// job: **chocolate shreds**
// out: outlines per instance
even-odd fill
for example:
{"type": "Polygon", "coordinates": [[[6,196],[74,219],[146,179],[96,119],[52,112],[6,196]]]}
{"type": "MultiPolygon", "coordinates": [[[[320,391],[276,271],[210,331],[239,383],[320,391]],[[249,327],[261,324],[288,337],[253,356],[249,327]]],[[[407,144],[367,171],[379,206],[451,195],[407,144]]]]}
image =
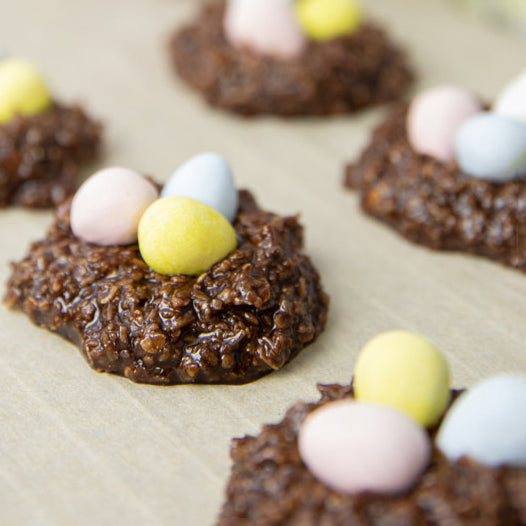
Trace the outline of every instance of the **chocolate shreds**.
{"type": "Polygon", "coordinates": [[[288,116],[341,114],[351,112],[370,105],[382,103],[398,99],[406,90],[412,81],[413,76],[404,53],[391,43],[383,31],[371,24],[366,24],[352,35],[337,38],[322,43],[310,42],[305,52],[294,60],[281,60],[266,56],[260,56],[246,49],[235,48],[226,41],[222,26],[225,2],[219,1],[205,6],[194,23],[176,32],[170,42],[169,50],[176,69],[181,77],[202,94],[211,105],[244,115],[269,114],[288,116]]]}
{"type": "Polygon", "coordinates": [[[232,441],[231,454],[233,464],[226,492],[226,500],[217,522],[217,526],[360,526],[449,526],[453,525],[474,526],[526,526],[526,468],[488,468],[465,458],[451,464],[435,447],[431,464],[415,487],[409,493],[392,497],[371,494],[347,495],[330,490],[313,476],[301,461],[297,444],[298,431],[302,422],[309,413],[328,402],[352,397],[351,386],[328,385],[319,387],[323,397],[318,403],[298,403],[289,410],[282,421],[275,425],[266,425],[257,437],[248,436],[232,441]]]}
{"type": "Polygon", "coordinates": [[[410,147],[405,130],[407,105],[401,105],[394,110],[374,132],[369,145],[356,163],[346,168],[345,186],[359,191],[364,211],[390,225],[407,239],[434,249],[462,251],[487,257],[500,263],[526,271],[526,178],[502,183],[497,183],[473,177],[461,172],[455,162],[443,163],[428,156],[419,154],[410,147]]]}
{"type": "Polygon", "coordinates": [[[73,236],[69,226],[70,201],[61,205],[46,238],[33,244],[25,259],[13,265],[4,301],[9,307],[21,309],[37,324],[59,333],[78,344],[90,365],[97,370],[123,375],[136,382],[159,384],[198,383],[246,383],[283,366],[318,337],[326,322],[328,299],[321,286],[318,273],[302,250],[302,228],[295,217],[282,217],[259,209],[250,193],[241,190],[239,212],[234,224],[239,244],[238,249],[197,278],[185,276],[163,276],[152,271],[140,256],[137,245],[102,247],[84,243],[73,236]]]}
{"type": "Polygon", "coordinates": [[[78,185],[77,176],[82,164],[95,159],[99,152],[101,140],[101,125],[91,120],[79,106],[68,107],[55,102],[48,110],[33,116],[16,116],[10,121],[0,126],[0,208],[12,205],[41,208],[46,207],[54,207],[73,194],[78,185]]]}

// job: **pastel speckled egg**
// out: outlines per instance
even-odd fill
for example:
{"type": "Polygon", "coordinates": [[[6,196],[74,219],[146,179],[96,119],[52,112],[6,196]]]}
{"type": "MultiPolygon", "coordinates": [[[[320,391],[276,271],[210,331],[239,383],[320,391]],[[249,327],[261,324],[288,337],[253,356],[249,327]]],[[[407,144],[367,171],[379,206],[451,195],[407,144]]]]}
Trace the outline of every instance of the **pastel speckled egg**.
{"type": "Polygon", "coordinates": [[[507,181],[526,174],[526,123],[493,113],[485,112],[474,116],[464,122],[456,134],[455,142],[456,158],[461,169],[466,173],[476,177],[500,182],[507,181]]]}
{"type": "Polygon", "coordinates": [[[51,97],[46,84],[41,76],[31,63],[22,59],[10,58],[0,61],[0,123],[4,123],[8,121],[17,114],[28,115],[33,115],[41,112],[47,109],[51,104],[51,97]]]}
{"type": "Polygon", "coordinates": [[[362,22],[363,15],[361,7],[357,0],[298,0],[296,3],[296,11],[297,17],[301,26],[305,32],[311,39],[319,41],[325,41],[340,36],[350,34],[359,28],[362,22]]]}
{"type": "Polygon", "coordinates": [[[506,86],[496,99],[493,109],[495,113],[515,119],[526,123],[526,69],[519,76],[506,86]]]}
{"type": "Polygon", "coordinates": [[[468,456],[482,464],[489,466],[507,465],[526,468],[526,376],[501,374],[483,381],[461,395],[448,412],[440,428],[437,438],[437,445],[448,458],[453,461],[463,456],[468,456]]]}
{"type": "Polygon", "coordinates": [[[146,209],[158,196],[158,192],[155,186],[143,176],[126,168],[110,167],[95,173],[83,183],[73,198],[71,209],[71,228],[75,236],[84,241],[100,245],[126,245],[137,242],[137,230],[140,218],[146,209]]]}
{"type": "Polygon", "coordinates": [[[437,422],[448,404],[450,397],[450,374],[447,362],[443,354],[422,336],[399,330],[382,333],[368,342],[362,350],[357,361],[354,380],[355,394],[358,400],[383,404],[403,411],[424,426],[431,426],[437,422]]]}
{"type": "Polygon", "coordinates": [[[187,197],[173,196],[157,200],[146,210],[140,221],[138,230],[139,246],[142,257],[151,268],[160,274],[171,275],[176,274],[197,275],[205,271],[236,249],[237,244],[235,231],[224,216],[204,203],[187,197]]]}
{"type": "Polygon", "coordinates": [[[239,47],[246,47],[259,54],[269,55],[284,59],[291,59],[302,54],[306,46],[306,39],[294,15],[294,11],[289,3],[283,0],[230,0],[227,5],[223,26],[227,40],[233,45],[239,47]]]}
{"type": "Polygon", "coordinates": [[[425,430],[404,414],[399,411],[379,405],[352,401],[339,401],[330,403],[318,409],[309,415],[300,427],[298,442],[301,458],[313,475],[331,489],[345,493],[361,493],[367,491],[384,494],[395,494],[404,492],[412,487],[429,463],[431,454],[431,442],[425,430]]]}
{"type": "Polygon", "coordinates": [[[225,159],[216,153],[202,153],[190,159],[173,174],[164,187],[161,193],[161,197],[178,196],[184,196],[196,199],[210,206],[225,216],[231,222],[235,219],[238,207],[238,192],[235,186],[231,168],[225,159]]]}
{"type": "Polygon", "coordinates": [[[425,91],[417,96],[412,102],[409,108],[406,125],[408,139],[413,149],[419,153],[429,155],[443,162],[448,162],[454,159],[454,147],[455,135],[458,129],[465,120],[482,110],[481,104],[469,91],[453,86],[438,86],[425,91]]]}

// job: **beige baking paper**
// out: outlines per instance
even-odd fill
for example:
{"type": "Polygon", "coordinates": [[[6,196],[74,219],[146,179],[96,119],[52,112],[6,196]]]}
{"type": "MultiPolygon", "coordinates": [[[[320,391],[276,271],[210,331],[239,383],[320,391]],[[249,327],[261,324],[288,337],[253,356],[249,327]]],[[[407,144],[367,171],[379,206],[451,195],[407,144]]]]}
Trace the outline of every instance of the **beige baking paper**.
{"type": "MultiPolygon", "coordinates": [[[[426,335],[448,354],[456,386],[467,385],[495,371],[526,370],[526,275],[480,259],[460,255],[435,253],[410,244],[358,211],[356,196],[341,189],[343,163],[355,158],[368,139],[371,128],[385,113],[385,108],[329,120],[284,121],[271,118],[246,120],[211,110],[172,74],[165,47],[170,32],[196,11],[199,1],[189,0],[2,0],[0,7],[0,41],[9,53],[33,59],[48,78],[58,99],[80,102],[105,121],[107,144],[103,165],[124,165],[165,180],[182,161],[203,150],[216,150],[232,162],[239,185],[253,190],[263,207],[287,214],[301,213],[306,229],[306,249],[321,272],[331,303],[329,324],[319,340],[283,370],[245,387],[199,386],[151,387],[92,371],[72,344],[31,324],[25,316],[0,307],[0,524],[5,525],[211,525],[219,510],[229,471],[229,442],[232,437],[257,432],[262,423],[276,421],[296,399],[316,399],[315,382],[349,382],[358,351],[369,338],[383,330],[402,327],[426,335]]],[[[431,0],[372,0],[365,6],[372,17],[384,22],[409,50],[420,75],[418,88],[444,82],[465,85],[491,100],[502,86],[524,67],[526,40],[506,35],[457,13],[450,4],[431,0]]],[[[13,209],[0,212],[0,280],[3,284],[9,273],[7,262],[23,256],[30,241],[41,237],[51,220],[51,213],[13,209]]]]}

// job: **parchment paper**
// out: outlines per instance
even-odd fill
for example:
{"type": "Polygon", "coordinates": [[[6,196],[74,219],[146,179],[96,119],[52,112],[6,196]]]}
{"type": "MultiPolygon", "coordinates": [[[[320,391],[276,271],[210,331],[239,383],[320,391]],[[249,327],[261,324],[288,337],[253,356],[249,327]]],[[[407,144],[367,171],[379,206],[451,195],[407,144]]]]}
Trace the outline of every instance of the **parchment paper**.
{"type": "MultiPolygon", "coordinates": [[[[329,120],[283,121],[271,118],[244,120],[210,109],[173,75],[166,55],[166,40],[172,30],[196,11],[197,0],[2,0],[0,8],[0,42],[13,54],[33,59],[46,75],[58,99],[82,102],[106,123],[107,152],[100,165],[124,165],[165,180],[180,163],[202,150],[216,150],[232,162],[239,185],[253,190],[265,208],[288,214],[301,213],[306,229],[307,250],[322,274],[324,285],[332,299],[329,325],[319,341],[283,370],[245,387],[179,386],[166,388],[136,385],[124,379],[91,371],[73,344],[31,324],[25,316],[0,307],[0,523],[4,525],[110,525],[119,524],[212,525],[221,503],[229,468],[229,442],[232,437],[257,432],[263,423],[279,420],[286,408],[298,399],[315,399],[315,382],[349,382],[358,351],[368,339],[384,329],[403,328],[425,334],[449,355],[455,386],[465,386],[495,371],[526,370],[526,275],[470,256],[434,253],[406,242],[386,227],[360,214],[355,196],[341,189],[343,163],[356,157],[386,108],[329,120]]],[[[448,81],[463,85],[490,99],[524,66],[526,41],[499,32],[454,11],[450,5],[432,0],[369,0],[365,8],[409,48],[420,77],[418,88],[448,81]]],[[[0,212],[0,283],[9,276],[7,262],[22,257],[30,241],[41,237],[51,220],[51,213],[12,209],[0,212]]]]}

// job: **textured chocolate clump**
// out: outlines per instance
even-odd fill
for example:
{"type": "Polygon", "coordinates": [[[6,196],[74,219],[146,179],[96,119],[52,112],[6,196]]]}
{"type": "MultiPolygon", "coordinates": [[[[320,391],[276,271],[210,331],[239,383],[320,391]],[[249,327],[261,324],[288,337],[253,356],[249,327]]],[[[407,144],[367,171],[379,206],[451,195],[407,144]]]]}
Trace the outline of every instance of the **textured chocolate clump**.
{"type": "Polygon", "coordinates": [[[137,245],[101,247],[85,243],[75,238],[71,232],[69,222],[70,200],[61,206],[46,238],[33,244],[26,258],[13,265],[4,301],[9,307],[22,309],[36,324],[58,332],[79,345],[93,369],[124,375],[133,381],[153,384],[202,383],[246,383],[283,366],[320,335],[326,321],[328,299],[321,287],[318,273],[307,256],[302,254],[302,228],[295,217],[282,217],[259,209],[249,192],[241,191],[240,209],[234,224],[239,244],[238,249],[198,277],[160,275],[151,270],[141,257],[137,245]]]}
{"type": "Polygon", "coordinates": [[[67,107],[55,102],[50,109],[39,114],[31,116],[23,116],[19,115],[0,127],[0,208],[12,205],[31,207],[53,207],[62,202],[76,190],[77,184],[76,178],[82,164],[96,158],[100,147],[101,131],[101,124],[91,121],[80,107],[67,107]]]}
{"type": "Polygon", "coordinates": [[[218,526],[359,526],[461,526],[517,526],[526,524],[526,468],[488,468],[465,458],[451,464],[435,447],[431,464],[410,493],[392,497],[372,494],[346,495],[331,490],[316,480],[302,462],[298,451],[297,440],[300,425],[309,413],[328,402],[352,397],[353,389],[349,386],[319,386],[323,398],[317,403],[298,403],[289,410],[282,421],[275,425],[266,425],[257,437],[248,437],[233,440],[231,451],[233,466],[226,492],[226,501],[217,522],[218,526]]]}
{"type": "Polygon", "coordinates": [[[269,114],[288,116],[340,114],[354,111],[366,106],[394,100],[400,97],[412,81],[412,75],[404,54],[390,42],[384,32],[368,23],[352,35],[340,37],[322,43],[310,42],[303,55],[291,60],[282,60],[257,54],[247,49],[239,49],[229,44],[225,37],[222,24],[225,7],[225,1],[219,1],[205,6],[195,22],[177,32],[170,41],[170,53],[174,64],[180,76],[189,84],[201,92],[210,104],[242,115],[269,114]]]}
{"type": "Polygon", "coordinates": [[[392,226],[406,238],[434,249],[455,250],[481,255],[513,267],[526,271],[526,179],[521,179],[503,183],[497,183],[473,177],[463,173],[455,162],[443,163],[429,156],[419,154],[412,149],[407,139],[405,121],[407,113],[407,105],[402,105],[394,110],[382,124],[375,130],[370,143],[356,163],[346,168],[345,185],[360,192],[362,208],[368,213],[392,226]]]}

